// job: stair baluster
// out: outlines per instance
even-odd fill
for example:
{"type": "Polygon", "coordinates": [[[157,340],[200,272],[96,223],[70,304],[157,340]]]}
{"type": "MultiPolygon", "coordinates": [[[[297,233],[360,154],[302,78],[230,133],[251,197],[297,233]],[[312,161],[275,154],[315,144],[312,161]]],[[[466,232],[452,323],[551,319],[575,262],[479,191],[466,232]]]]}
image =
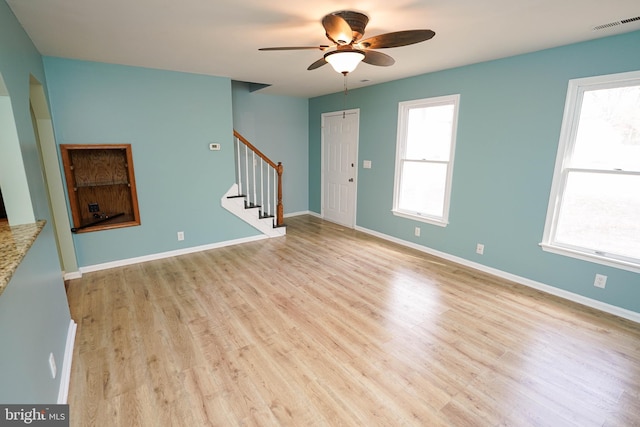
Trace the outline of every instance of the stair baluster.
{"type": "Polygon", "coordinates": [[[257,171],[257,162],[256,157],[254,152],[252,152],[252,163],[251,161],[252,169],[252,197],[253,199],[252,206],[257,207],[259,206],[257,195],[257,187],[256,183],[257,171]]]}
{"type": "Polygon", "coordinates": [[[249,171],[248,158],[249,160],[248,152],[248,148],[245,144],[245,173],[246,177],[245,184],[247,188],[246,195],[248,199],[250,192],[248,187],[249,185],[249,171]]]}
{"type": "Polygon", "coordinates": [[[269,169],[267,169],[267,186],[266,184],[267,192],[267,212],[271,213],[271,207],[270,188],[270,178],[271,174],[269,169]]]}
{"type": "Polygon", "coordinates": [[[237,167],[236,171],[237,177],[238,190],[239,194],[237,195],[242,195],[243,193],[242,181],[241,177],[242,171],[241,164],[240,145],[236,140],[235,144],[236,148],[237,167]]]}
{"type": "Polygon", "coordinates": [[[237,161],[238,196],[246,197],[246,207],[255,207],[260,209],[259,214],[261,218],[274,217],[273,226],[279,227],[284,225],[283,217],[284,213],[282,201],[282,180],[283,168],[282,163],[275,163],[267,157],[236,131],[234,131],[237,161]],[[271,193],[271,181],[273,181],[273,193],[271,193]],[[267,176],[266,183],[264,178],[265,168],[267,176]],[[240,144],[244,145],[244,150],[241,150],[240,144]],[[266,202],[265,199],[265,185],[266,187],[266,202]],[[253,165],[250,169],[249,162],[253,165]],[[259,200],[258,197],[258,185],[259,187],[259,200]],[[260,162],[258,166],[258,157],[260,162]],[[244,164],[244,170],[241,169],[244,164]]]}

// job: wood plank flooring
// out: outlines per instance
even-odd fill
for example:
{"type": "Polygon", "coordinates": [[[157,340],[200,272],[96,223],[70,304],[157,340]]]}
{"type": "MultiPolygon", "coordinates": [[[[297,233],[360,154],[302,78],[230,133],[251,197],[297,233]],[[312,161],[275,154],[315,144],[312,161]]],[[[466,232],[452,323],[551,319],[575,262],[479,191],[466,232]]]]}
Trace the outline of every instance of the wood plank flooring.
{"type": "Polygon", "coordinates": [[[69,283],[68,294],[73,319],[78,323],[69,397],[71,425],[76,426],[619,426],[640,426],[640,325],[602,313],[309,216],[287,219],[287,236],[88,274],[69,283]]]}

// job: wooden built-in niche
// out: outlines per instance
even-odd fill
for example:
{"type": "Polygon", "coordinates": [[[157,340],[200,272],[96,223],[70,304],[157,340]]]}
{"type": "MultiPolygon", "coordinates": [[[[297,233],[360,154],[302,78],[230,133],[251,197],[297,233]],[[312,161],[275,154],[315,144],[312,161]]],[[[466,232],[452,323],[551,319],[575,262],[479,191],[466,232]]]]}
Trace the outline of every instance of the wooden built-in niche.
{"type": "Polygon", "coordinates": [[[78,233],[139,225],[140,221],[134,172],[131,145],[127,144],[77,145],[65,144],[60,146],[73,220],[73,226],[72,231],[78,233]]]}

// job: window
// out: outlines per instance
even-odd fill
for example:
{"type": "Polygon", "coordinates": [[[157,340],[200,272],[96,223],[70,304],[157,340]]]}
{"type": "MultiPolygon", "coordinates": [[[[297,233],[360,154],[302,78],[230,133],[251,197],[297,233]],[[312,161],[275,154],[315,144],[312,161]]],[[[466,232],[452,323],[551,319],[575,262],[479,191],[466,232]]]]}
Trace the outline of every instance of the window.
{"type": "Polygon", "coordinates": [[[543,240],[540,246],[545,250],[634,271],[640,271],[640,72],[620,74],[572,80],[569,84],[555,170],[543,240]]]}
{"type": "Polygon", "coordinates": [[[403,102],[399,103],[395,183],[394,191],[393,214],[442,226],[447,226],[456,135],[459,94],[441,97],[403,102]]]}

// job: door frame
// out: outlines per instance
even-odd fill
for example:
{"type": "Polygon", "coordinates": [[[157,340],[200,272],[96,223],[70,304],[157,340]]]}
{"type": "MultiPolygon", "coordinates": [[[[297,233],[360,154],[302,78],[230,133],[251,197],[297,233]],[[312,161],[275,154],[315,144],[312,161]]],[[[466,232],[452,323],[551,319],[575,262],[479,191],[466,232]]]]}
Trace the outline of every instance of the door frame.
{"type": "Polygon", "coordinates": [[[325,166],[325,134],[324,130],[325,126],[325,120],[327,117],[340,116],[347,114],[356,114],[357,126],[355,146],[354,173],[354,182],[355,186],[353,194],[353,216],[351,219],[351,225],[340,224],[353,229],[356,225],[358,192],[358,171],[359,167],[358,162],[359,149],[360,113],[360,108],[344,110],[322,113],[321,116],[321,217],[325,218],[325,197],[324,199],[326,175],[325,166]]]}
{"type": "Polygon", "coordinates": [[[51,116],[43,85],[31,74],[30,79],[30,91],[29,102],[35,119],[34,130],[38,152],[40,158],[43,178],[46,188],[50,212],[50,217],[60,259],[61,269],[64,272],[64,280],[81,277],[77,262],[76,254],[67,207],[58,153],[58,147],[56,143],[51,116]]]}

